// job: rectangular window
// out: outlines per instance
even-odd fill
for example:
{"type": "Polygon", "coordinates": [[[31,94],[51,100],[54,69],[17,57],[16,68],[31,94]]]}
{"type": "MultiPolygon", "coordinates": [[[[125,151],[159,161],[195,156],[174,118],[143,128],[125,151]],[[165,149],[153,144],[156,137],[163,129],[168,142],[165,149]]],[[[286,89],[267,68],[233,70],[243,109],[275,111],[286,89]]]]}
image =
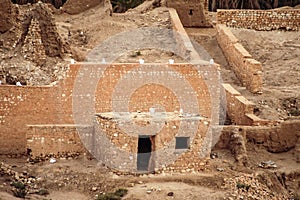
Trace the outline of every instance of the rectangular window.
{"type": "Polygon", "coordinates": [[[188,149],[189,147],[189,139],[191,138],[187,137],[176,137],[176,140],[175,149],[188,149]]]}

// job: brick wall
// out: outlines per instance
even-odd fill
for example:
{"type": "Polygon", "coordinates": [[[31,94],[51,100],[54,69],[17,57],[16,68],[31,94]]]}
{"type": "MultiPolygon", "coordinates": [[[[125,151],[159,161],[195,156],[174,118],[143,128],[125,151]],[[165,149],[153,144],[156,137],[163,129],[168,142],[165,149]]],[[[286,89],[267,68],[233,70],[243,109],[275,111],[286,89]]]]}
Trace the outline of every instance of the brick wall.
{"type": "Polygon", "coordinates": [[[27,148],[31,150],[32,157],[44,156],[49,155],[56,155],[61,154],[59,155],[70,153],[83,153],[86,151],[81,141],[77,131],[79,128],[81,132],[85,130],[86,134],[93,133],[93,127],[89,126],[85,126],[67,125],[62,124],[60,125],[29,125],[27,128],[27,148]]]}
{"type": "Polygon", "coordinates": [[[233,71],[241,82],[249,91],[253,93],[257,93],[261,92],[263,83],[262,76],[262,64],[256,60],[252,58],[248,51],[241,45],[236,37],[232,33],[225,25],[217,25],[217,39],[220,46],[226,58],[231,66],[233,71]]]}
{"type": "Polygon", "coordinates": [[[228,116],[231,120],[233,124],[238,125],[254,126],[275,125],[279,123],[280,122],[265,120],[260,118],[253,113],[255,105],[254,103],[248,100],[243,96],[229,84],[223,84],[223,86],[225,90],[226,95],[227,113],[228,116]]]}
{"type": "Polygon", "coordinates": [[[167,7],[175,8],[177,12],[184,27],[211,27],[208,16],[208,1],[206,0],[192,0],[188,1],[180,0],[168,0],[167,3],[167,7]]]}
{"type": "Polygon", "coordinates": [[[284,10],[217,10],[217,24],[224,24],[230,27],[243,28],[258,30],[275,30],[282,29],[295,31],[299,30],[300,24],[300,9],[286,9],[284,10]]]}
{"type": "Polygon", "coordinates": [[[201,59],[199,55],[194,48],[194,47],[191,42],[189,37],[184,28],[180,20],[176,10],[172,8],[169,9],[171,24],[173,29],[175,33],[174,37],[176,41],[177,47],[177,48],[181,54],[186,56],[186,60],[190,62],[191,61],[200,61],[201,59]]]}
{"type": "MultiPolygon", "coordinates": [[[[0,138],[0,154],[14,154],[25,153],[27,148],[31,149],[33,156],[71,152],[83,152],[84,150],[79,140],[79,135],[88,150],[95,151],[93,140],[93,128],[95,120],[95,113],[112,112],[114,103],[123,105],[128,101],[128,108],[130,112],[148,112],[150,106],[164,107],[165,111],[178,113],[181,107],[180,102],[185,104],[184,112],[188,113],[197,102],[200,114],[208,120],[207,124],[201,123],[206,128],[200,129],[196,139],[191,141],[191,146],[196,145],[193,150],[180,159],[185,162],[192,156],[199,155],[199,147],[202,143],[209,123],[218,124],[218,115],[212,115],[213,111],[219,110],[218,104],[214,109],[211,105],[219,101],[212,98],[216,96],[218,76],[212,76],[219,74],[217,70],[213,71],[211,66],[183,64],[166,65],[162,64],[114,64],[109,66],[100,64],[72,64],[65,79],[57,85],[44,87],[18,86],[0,85],[0,138]],[[123,93],[130,89],[134,89],[129,98],[123,93]],[[147,80],[151,82],[138,86],[139,81],[147,80]],[[81,129],[87,130],[83,135],[81,129]],[[176,79],[183,79],[185,83],[176,79]],[[183,102],[181,98],[187,98],[183,102]],[[195,99],[190,98],[195,95],[195,99]]],[[[122,138],[115,144],[124,145],[129,142],[128,148],[136,148],[133,141],[122,138]]],[[[159,149],[169,140],[163,136],[157,137],[156,145],[159,149]]],[[[179,168],[184,166],[183,162],[173,165],[179,168]]],[[[189,130],[193,125],[186,125],[183,129],[189,130]]],[[[170,122],[169,127],[177,126],[175,122],[170,122]]],[[[163,129],[167,132],[172,132],[168,129],[163,129]]],[[[109,133],[108,129],[103,128],[109,133]]]]}

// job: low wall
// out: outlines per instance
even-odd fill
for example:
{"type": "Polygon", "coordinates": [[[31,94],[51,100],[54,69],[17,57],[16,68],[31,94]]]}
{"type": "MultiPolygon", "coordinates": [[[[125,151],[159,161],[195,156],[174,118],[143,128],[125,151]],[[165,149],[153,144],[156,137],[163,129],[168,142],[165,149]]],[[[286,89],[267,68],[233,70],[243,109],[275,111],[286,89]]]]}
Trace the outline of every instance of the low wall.
{"type": "Polygon", "coordinates": [[[262,74],[262,64],[256,60],[252,58],[248,51],[241,45],[236,37],[232,33],[225,25],[217,25],[217,39],[220,46],[226,58],[231,66],[233,71],[241,82],[249,91],[253,93],[257,93],[261,92],[263,83],[262,74]]]}
{"type": "Polygon", "coordinates": [[[201,60],[200,56],[199,55],[192,44],[189,37],[184,28],[178,15],[176,10],[172,8],[169,8],[170,17],[171,21],[172,29],[174,30],[175,34],[174,36],[177,44],[177,49],[179,49],[182,54],[180,55],[186,55],[187,61],[196,62],[201,60]]]}
{"type": "Polygon", "coordinates": [[[217,10],[217,24],[224,24],[230,27],[243,28],[258,30],[274,30],[283,29],[287,30],[298,31],[300,26],[300,9],[292,9],[278,10],[273,10],[217,10]]]}
{"type": "Polygon", "coordinates": [[[225,90],[226,96],[227,110],[227,114],[231,120],[233,124],[237,125],[256,126],[271,125],[275,125],[279,123],[276,121],[271,121],[262,119],[255,115],[253,113],[255,105],[254,103],[248,100],[243,96],[229,84],[223,84],[223,86],[225,90]]]}
{"type": "Polygon", "coordinates": [[[71,125],[29,125],[27,132],[27,149],[30,149],[32,158],[41,156],[52,155],[59,155],[70,153],[72,154],[77,153],[82,153],[86,152],[86,151],[79,137],[77,130],[84,131],[87,133],[85,134],[93,133],[93,127],[89,126],[78,126],[70,124],[71,125]]]}
{"type": "Polygon", "coordinates": [[[231,136],[232,133],[238,132],[242,135],[245,135],[247,142],[262,146],[270,152],[277,153],[285,152],[296,147],[296,151],[299,144],[300,136],[300,120],[292,120],[290,121],[286,121],[279,124],[275,126],[227,126],[223,127],[222,134],[216,146],[218,148],[228,148],[230,144],[231,136]]]}

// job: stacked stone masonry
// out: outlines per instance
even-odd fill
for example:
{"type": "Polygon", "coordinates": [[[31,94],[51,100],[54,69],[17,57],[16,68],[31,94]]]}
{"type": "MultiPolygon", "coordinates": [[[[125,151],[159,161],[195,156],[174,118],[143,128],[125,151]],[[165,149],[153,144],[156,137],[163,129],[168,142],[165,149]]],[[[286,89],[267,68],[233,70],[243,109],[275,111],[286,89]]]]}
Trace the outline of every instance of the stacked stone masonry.
{"type": "MultiPolygon", "coordinates": [[[[193,157],[193,170],[199,170],[199,150],[207,130],[207,126],[211,123],[210,118],[212,114],[211,103],[211,93],[214,97],[214,92],[210,92],[202,76],[209,72],[200,72],[190,64],[161,65],[161,69],[157,72],[146,65],[132,64],[114,64],[108,67],[104,73],[101,69],[106,65],[92,64],[73,64],[70,68],[66,78],[57,85],[41,87],[21,86],[14,86],[4,85],[0,86],[0,150],[1,154],[26,154],[26,149],[30,149],[33,156],[41,156],[51,154],[74,153],[81,153],[86,152],[85,148],[90,151],[95,150],[92,142],[83,147],[82,142],[92,141],[94,132],[95,113],[112,112],[112,103],[115,102],[120,105],[124,105],[128,100],[130,112],[149,112],[149,107],[155,105],[161,105],[169,112],[180,111],[178,98],[169,87],[178,89],[178,82],[166,87],[158,84],[147,84],[136,90],[129,99],[122,94],[122,88],[118,89],[118,83],[127,76],[138,78],[141,74],[153,80],[158,77],[162,77],[166,84],[171,83],[175,77],[187,80],[192,88],[192,93],[186,93],[187,97],[198,95],[196,99],[200,114],[207,120],[200,123],[195,139],[190,141],[190,150],[179,159],[183,161],[172,163],[173,168],[182,169],[187,160],[193,157]],[[89,108],[94,105],[93,113],[89,108]],[[147,98],[152,94],[156,98],[147,98]],[[150,71],[140,71],[148,68],[150,71]],[[170,71],[163,70],[170,67],[170,71]],[[88,90],[94,86],[93,90],[88,90]],[[95,97],[95,101],[91,101],[95,97]],[[102,76],[104,77],[97,81],[102,76]]],[[[133,151],[135,143],[127,140],[122,137],[114,143],[122,147],[126,144],[129,151],[133,151]]],[[[178,127],[175,121],[171,121],[167,128],[161,131],[168,133],[174,131],[171,136],[175,135],[177,129],[171,127],[178,127]]],[[[157,137],[156,144],[159,149],[169,139],[157,137]]],[[[194,102],[186,101],[185,110],[191,110],[194,102]]],[[[127,88],[135,87],[130,80],[127,85],[120,84],[127,88]]],[[[116,129],[101,127],[109,133],[116,129]]],[[[184,86],[180,91],[188,91],[184,86]]],[[[118,136],[122,136],[122,131],[118,131],[118,136]]],[[[212,86],[211,91],[217,91],[212,86]]],[[[215,78],[211,82],[218,82],[215,78]]],[[[109,128],[112,122],[108,121],[109,128]]],[[[186,126],[188,130],[192,125],[186,126]]],[[[111,137],[115,140],[119,137],[111,137]]]]}
{"type": "MultiPolygon", "coordinates": [[[[85,107],[89,107],[91,102],[86,100],[94,96],[96,97],[94,113],[101,113],[111,112],[111,98],[118,81],[127,71],[139,67],[139,64],[113,64],[106,73],[116,76],[107,76],[96,85],[96,93],[87,93],[83,95],[75,91],[76,83],[82,71],[79,71],[81,64],[70,65],[70,70],[65,80],[58,85],[46,87],[12,86],[0,86],[1,129],[0,136],[0,154],[12,154],[25,153],[27,148],[32,150],[32,155],[37,156],[51,154],[74,153],[85,153],[87,148],[90,152],[96,151],[93,142],[83,146],[88,141],[93,141],[95,128],[101,128],[116,146],[129,152],[136,153],[137,138],[133,140],[129,139],[122,130],[118,129],[113,119],[109,118],[98,117],[85,111],[85,107]],[[74,125],[78,116],[77,110],[86,124],[74,125]],[[78,110],[73,108],[75,94],[81,106],[78,110]]],[[[201,119],[195,137],[189,143],[190,150],[178,155],[175,150],[174,135],[178,129],[179,125],[175,118],[164,125],[165,129],[161,130],[162,134],[158,134],[154,141],[155,149],[162,149],[165,143],[169,143],[172,150],[172,155],[176,157],[176,161],[166,166],[160,165],[159,160],[154,161],[159,168],[151,165],[155,170],[174,171],[198,171],[205,167],[206,158],[200,158],[199,156],[205,137],[207,126],[211,122],[204,116],[209,116],[211,112],[209,101],[209,95],[201,82],[201,78],[197,80],[198,73],[192,73],[192,69],[189,64],[179,64],[172,67],[179,72],[186,74],[188,79],[197,92],[199,104],[203,108],[200,112],[204,120],[201,119]]],[[[227,99],[227,112],[239,128],[243,129],[248,126],[252,126],[247,133],[247,137],[259,143],[261,142],[259,138],[263,138],[264,144],[270,151],[276,152],[285,149],[292,148],[296,139],[283,139],[287,133],[293,138],[299,130],[296,121],[286,125],[262,120],[253,115],[253,104],[245,99],[229,85],[224,85],[227,99]]],[[[178,102],[174,101],[174,95],[160,85],[145,85],[141,90],[137,90],[130,100],[129,108],[131,112],[147,112],[150,105],[165,102],[166,111],[179,110],[178,102]],[[158,92],[154,101],[147,105],[141,104],[141,97],[149,94],[154,90],[158,92]],[[140,96],[143,91],[144,95],[140,96]]],[[[86,85],[93,84],[100,74],[96,72],[99,66],[91,64],[86,66],[89,72],[89,78],[91,82],[86,85]]],[[[139,122],[142,127],[148,124],[147,120],[139,122]]],[[[193,119],[187,127],[187,133],[193,124],[193,119]]]]}
{"type": "Polygon", "coordinates": [[[253,93],[257,93],[261,92],[263,83],[262,74],[262,64],[256,60],[252,58],[248,51],[240,44],[238,40],[228,28],[224,25],[217,25],[217,39],[220,46],[223,52],[231,66],[233,71],[241,82],[249,91],[253,93]]]}
{"type": "Polygon", "coordinates": [[[81,126],[61,124],[62,125],[29,125],[27,128],[27,146],[31,151],[30,153],[33,158],[46,156],[49,155],[58,155],[64,153],[77,153],[81,154],[86,152],[83,144],[82,143],[77,131],[79,129],[83,130],[88,133],[93,132],[93,127],[89,126],[81,126]]]}
{"type": "Polygon", "coordinates": [[[279,123],[278,121],[271,121],[262,119],[255,115],[253,114],[254,110],[255,104],[252,102],[248,100],[243,96],[229,84],[223,84],[224,90],[225,88],[226,98],[227,110],[227,114],[233,124],[237,125],[250,126],[258,126],[271,125],[275,125],[279,123]]]}
{"type": "Polygon", "coordinates": [[[298,31],[300,26],[300,9],[287,9],[283,10],[217,10],[217,24],[223,24],[230,27],[251,29],[263,31],[264,30],[279,30],[281,29],[294,31],[298,31]]]}
{"type": "Polygon", "coordinates": [[[183,25],[183,26],[188,27],[211,27],[211,25],[210,21],[208,17],[208,0],[167,0],[166,4],[167,6],[168,7],[176,9],[183,25]]]}

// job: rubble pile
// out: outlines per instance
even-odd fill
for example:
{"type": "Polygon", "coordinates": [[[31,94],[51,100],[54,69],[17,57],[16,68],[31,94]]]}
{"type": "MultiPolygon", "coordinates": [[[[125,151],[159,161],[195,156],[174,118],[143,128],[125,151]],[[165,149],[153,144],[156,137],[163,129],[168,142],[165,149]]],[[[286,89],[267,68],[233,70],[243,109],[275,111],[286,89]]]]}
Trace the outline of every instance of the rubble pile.
{"type": "Polygon", "coordinates": [[[39,178],[32,176],[27,172],[25,171],[20,173],[12,169],[12,166],[6,164],[2,162],[0,164],[0,176],[6,175],[7,176],[11,177],[11,181],[10,184],[13,188],[12,191],[16,197],[24,198],[27,194],[33,194],[46,195],[50,193],[46,190],[38,187],[39,178]]]}
{"type": "Polygon", "coordinates": [[[69,48],[67,43],[63,41],[58,32],[52,12],[48,5],[40,2],[36,4],[20,6],[11,4],[10,7],[12,11],[10,15],[14,16],[11,21],[13,27],[7,28],[0,27],[6,31],[0,35],[0,79],[3,84],[15,84],[19,81],[24,85],[47,85],[63,78],[67,69],[67,62],[63,60],[68,57],[69,48]]]}
{"type": "Polygon", "coordinates": [[[78,158],[81,154],[78,152],[72,153],[68,152],[64,152],[64,153],[53,154],[49,154],[42,156],[34,157],[30,156],[27,160],[28,162],[33,164],[36,163],[47,161],[53,159],[66,159],[71,160],[69,159],[74,159],[78,158]]]}
{"type": "Polygon", "coordinates": [[[276,199],[287,199],[288,197],[284,195],[284,193],[279,194],[275,194],[275,192],[271,191],[266,185],[262,184],[256,176],[252,174],[243,174],[232,178],[225,178],[224,180],[225,182],[224,189],[231,191],[231,193],[228,199],[239,199],[258,200],[263,199],[267,200],[276,199]]]}

